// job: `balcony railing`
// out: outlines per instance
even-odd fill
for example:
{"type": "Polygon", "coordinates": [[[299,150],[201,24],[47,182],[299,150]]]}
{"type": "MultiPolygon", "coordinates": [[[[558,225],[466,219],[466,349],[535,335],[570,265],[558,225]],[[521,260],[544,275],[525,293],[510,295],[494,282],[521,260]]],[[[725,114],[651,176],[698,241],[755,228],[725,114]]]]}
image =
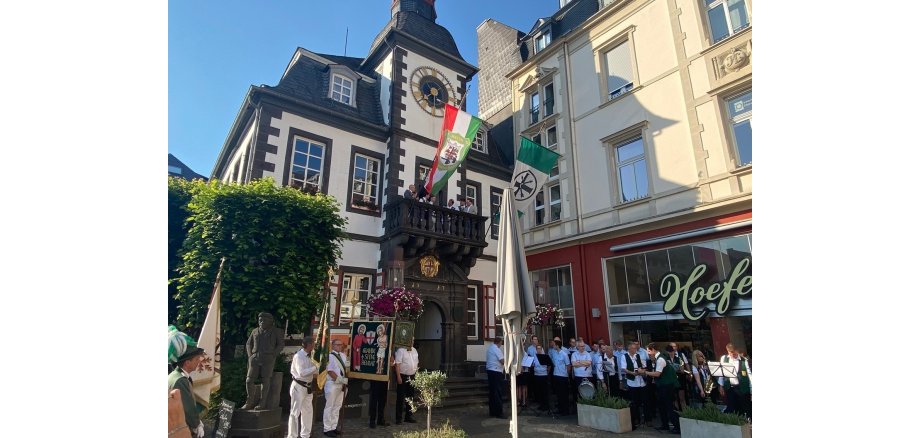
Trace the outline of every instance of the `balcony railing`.
{"type": "Polygon", "coordinates": [[[486,246],[485,235],[485,225],[487,218],[479,215],[457,211],[434,205],[403,198],[398,198],[386,206],[386,236],[392,236],[402,233],[406,233],[474,246],[486,246]]]}

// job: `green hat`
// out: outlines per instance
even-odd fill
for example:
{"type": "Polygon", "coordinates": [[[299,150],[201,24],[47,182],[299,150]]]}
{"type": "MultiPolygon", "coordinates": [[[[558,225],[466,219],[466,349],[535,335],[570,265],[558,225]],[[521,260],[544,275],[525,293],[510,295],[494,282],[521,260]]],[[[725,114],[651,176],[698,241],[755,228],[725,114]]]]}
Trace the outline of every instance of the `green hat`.
{"type": "Polygon", "coordinates": [[[177,364],[185,360],[196,356],[205,352],[202,348],[197,347],[197,342],[192,338],[186,334],[180,331],[173,325],[168,325],[168,360],[170,364],[177,364]]]}

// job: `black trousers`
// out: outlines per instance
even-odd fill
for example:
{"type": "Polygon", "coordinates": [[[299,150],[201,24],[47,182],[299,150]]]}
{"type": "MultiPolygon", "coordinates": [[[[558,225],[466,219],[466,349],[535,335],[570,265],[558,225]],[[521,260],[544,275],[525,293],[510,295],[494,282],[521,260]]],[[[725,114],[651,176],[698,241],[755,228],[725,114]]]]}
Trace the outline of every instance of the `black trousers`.
{"type": "Polygon", "coordinates": [[[403,384],[397,384],[396,397],[395,420],[397,423],[402,422],[404,418],[408,420],[412,419],[412,413],[406,400],[406,398],[413,398],[415,395],[415,388],[409,383],[414,379],[415,375],[410,375],[400,374],[403,384]],[[402,416],[405,409],[405,417],[402,416]]]}
{"type": "Polygon", "coordinates": [[[569,401],[568,397],[569,391],[568,387],[569,379],[568,377],[554,376],[552,378],[553,387],[556,398],[556,404],[559,415],[569,415],[569,401]]]}
{"type": "Polygon", "coordinates": [[[502,415],[502,397],[503,373],[496,371],[487,371],[489,388],[489,410],[490,416],[496,417],[502,415]]]}
{"type": "Polygon", "coordinates": [[[541,376],[533,375],[531,381],[532,385],[531,394],[534,398],[535,401],[539,403],[539,408],[545,410],[548,406],[547,392],[549,383],[548,376],[541,376]]]}
{"type": "Polygon", "coordinates": [[[642,422],[641,413],[643,410],[647,410],[648,404],[648,398],[647,387],[631,387],[627,386],[626,394],[630,402],[630,411],[633,427],[638,427],[642,422]]]}
{"type": "Polygon", "coordinates": [[[675,385],[665,385],[657,384],[657,400],[658,412],[661,422],[661,428],[667,428],[670,421],[674,428],[679,429],[679,421],[677,413],[674,407],[675,385]]]}
{"type": "Polygon", "coordinates": [[[656,417],[657,398],[658,400],[657,391],[657,383],[648,383],[648,380],[646,380],[647,384],[646,386],[647,402],[645,406],[644,415],[645,413],[644,422],[651,424],[652,420],[656,417]]]}
{"type": "Polygon", "coordinates": [[[752,407],[751,393],[742,394],[737,391],[736,387],[726,386],[725,390],[726,398],[726,413],[735,413],[745,415],[749,418],[753,415],[751,413],[752,407]]]}
{"type": "Polygon", "coordinates": [[[385,420],[384,412],[387,395],[387,386],[388,382],[378,381],[370,381],[369,415],[369,424],[384,424],[385,420]]]}

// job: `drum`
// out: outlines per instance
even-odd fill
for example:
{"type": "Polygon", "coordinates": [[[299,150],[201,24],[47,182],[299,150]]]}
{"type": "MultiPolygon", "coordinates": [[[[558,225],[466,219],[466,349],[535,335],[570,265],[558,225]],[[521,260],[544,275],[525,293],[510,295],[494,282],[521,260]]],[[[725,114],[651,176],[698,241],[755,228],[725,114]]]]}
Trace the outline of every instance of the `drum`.
{"type": "Polygon", "coordinates": [[[582,398],[589,400],[593,399],[595,394],[595,388],[593,384],[587,379],[583,379],[579,385],[577,389],[580,396],[582,398]]]}

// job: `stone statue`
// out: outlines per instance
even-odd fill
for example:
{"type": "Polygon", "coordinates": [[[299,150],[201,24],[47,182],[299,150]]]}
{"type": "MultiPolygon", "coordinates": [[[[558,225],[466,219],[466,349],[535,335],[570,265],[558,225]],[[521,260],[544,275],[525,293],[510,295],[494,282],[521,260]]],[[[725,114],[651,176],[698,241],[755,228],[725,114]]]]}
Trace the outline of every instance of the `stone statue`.
{"type": "Polygon", "coordinates": [[[248,358],[248,367],[246,380],[247,402],[241,409],[252,410],[258,402],[258,409],[270,409],[274,406],[269,406],[271,399],[270,395],[273,371],[277,355],[281,352],[284,346],[284,334],[274,327],[274,317],[269,313],[263,312],[258,315],[259,327],[253,329],[249,338],[246,343],[246,350],[248,358]],[[262,387],[258,393],[255,382],[257,378],[261,380],[262,387]]]}

